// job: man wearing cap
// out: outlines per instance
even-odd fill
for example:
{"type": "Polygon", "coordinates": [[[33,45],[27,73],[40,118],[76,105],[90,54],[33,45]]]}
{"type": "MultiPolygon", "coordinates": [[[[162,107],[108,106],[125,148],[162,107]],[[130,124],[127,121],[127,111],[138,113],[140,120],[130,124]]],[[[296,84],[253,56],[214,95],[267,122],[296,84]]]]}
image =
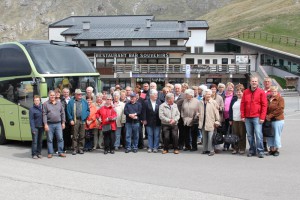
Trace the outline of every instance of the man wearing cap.
{"type": "Polygon", "coordinates": [[[129,102],[125,105],[124,112],[125,116],[126,114],[126,125],[125,123],[126,131],[126,146],[125,153],[129,153],[131,150],[132,147],[134,151],[132,152],[137,153],[139,137],[139,130],[140,122],[141,118],[140,118],[142,110],[142,106],[138,101],[137,103],[137,98],[136,93],[132,92],[130,96],[130,102],[129,102]],[[131,140],[133,143],[131,145],[131,140]],[[132,141],[132,137],[133,137],[133,141],[132,141]]]}
{"type": "Polygon", "coordinates": [[[85,138],[85,122],[90,113],[89,106],[86,100],[82,98],[82,93],[80,89],[76,89],[75,92],[75,97],[70,100],[67,106],[67,109],[68,119],[72,127],[73,125],[74,127],[72,142],[73,152],[71,154],[76,155],[77,151],[78,153],[83,154],[83,150],[85,138]]]}

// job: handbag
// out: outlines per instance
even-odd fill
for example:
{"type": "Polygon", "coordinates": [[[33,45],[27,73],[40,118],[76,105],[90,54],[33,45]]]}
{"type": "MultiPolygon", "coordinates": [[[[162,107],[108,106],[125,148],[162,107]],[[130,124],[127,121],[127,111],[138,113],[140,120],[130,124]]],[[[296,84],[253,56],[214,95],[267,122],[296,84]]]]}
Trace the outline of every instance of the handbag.
{"type": "Polygon", "coordinates": [[[107,132],[113,130],[111,128],[111,124],[107,124],[102,126],[102,130],[103,132],[107,132]]]}
{"type": "Polygon", "coordinates": [[[228,134],[224,136],[224,142],[226,143],[235,145],[236,144],[239,142],[239,137],[236,135],[232,134],[228,134]]]}
{"type": "Polygon", "coordinates": [[[212,144],[214,145],[218,145],[223,143],[224,142],[223,139],[223,134],[218,132],[214,132],[212,138],[212,144]]]}
{"type": "Polygon", "coordinates": [[[228,129],[226,129],[226,126],[224,122],[221,124],[222,125],[217,127],[217,132],[223,135],[226,135],[228,131],[228,129]]]}
{"type": "Polygon", "coordinates": [[[272,129],[272,121],[268,121],[266,119],[262,126],[262,132],[264,137],[274,137],[274,133],[272,129]]]}

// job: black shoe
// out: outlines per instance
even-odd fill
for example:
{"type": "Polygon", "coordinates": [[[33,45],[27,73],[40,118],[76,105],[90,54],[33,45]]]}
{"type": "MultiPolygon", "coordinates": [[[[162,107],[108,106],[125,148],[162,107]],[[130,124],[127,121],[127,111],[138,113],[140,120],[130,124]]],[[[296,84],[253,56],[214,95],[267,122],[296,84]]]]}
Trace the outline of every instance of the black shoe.
{"type": "Polygon", "coordinates": [[[193,149],[190,149],[191,152],[196,151],[199,149],[191,148],[193,149]]]}
{"type": "Polygon", "coordinates": [[[84,154],[84,151],[83,150],[79,150],[79,154],[84,154]]]}
{"type": "Polygon", "coordinates": [[[125,153],[129,153],[131,151],[129,149],[125,149],[125,153]]]}
{"type": "Polygon", "coordinates": [[[209,154],[209,151],[203,151],[202,154],[209,154]]]}
{"type": "Polygon", "coordinates": [[[179,150],[183,150],[183,147],[181,146],[178,147],[179,150]]]}
{"type": "Polygon", "coordinates": [[[108,151],[106,150],[105,149],[104,154],[108,154],[108,151]]]}
{"type": "Polygon", "coordinates": [[[184,148],[183,151],[190,151],[192,149],[188,148],[184,148]]]}
{"type": "Polygon", "coordinates": [[[76,153],[78,152],[74,151],[73,150],[72,155],[76,155],[76,153]]]}
{"type": "Polygon", "coordinates": [[[248,157],[252,157],[254,155],[252,153],[248,153],[247,156],[248,157]]]}
{"type": "Polygon", "coordinates": [[[110,153],[113,154],[116,152],[113,150],[111,150],[110,153]]]}
{"type": "Polygon", "coordinates": [[[139,150],[135,149],[134,148],[133,153],[137,153],[138,151],[139,150]]]}
{"type": "Polygon", "coordinates": [[[279,156],[280,153],[277,151],[276,150],[273,154],[273,156],[279,156]]]}
{"type": "Polygon", "coordinates": [[[145,147],[143,146],[139,146],[138,149],[143,149],[145,147]]]}
{"type": "Polygon", "coordinates": [[[264,158],[264,154],[263,153],[259,153],[258,156],[258,158],[264,158]]]}

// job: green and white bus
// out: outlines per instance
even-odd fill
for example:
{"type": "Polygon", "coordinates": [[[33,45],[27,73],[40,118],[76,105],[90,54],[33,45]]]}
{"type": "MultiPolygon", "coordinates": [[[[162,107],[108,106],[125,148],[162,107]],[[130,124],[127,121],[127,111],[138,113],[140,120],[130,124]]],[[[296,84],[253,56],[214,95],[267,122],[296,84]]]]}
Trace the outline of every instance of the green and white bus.
{"type": "Polygon", "coordinates": [[[93,87],[95,94],[100,86],[100,77],[98,72],[84,53],[74,45],[69,43],[57,41],[36,41],[25,41],[0,44],[0,144],[5,144],[7,140],[31,141],[31,134],[29,120],[29,108],[33,106],[33,95],[40,95],[43,101],[47,100],[48,91],[58,88],[69,87],[72,93],[77,87],[84,91],[89,86],[93,87]]]}

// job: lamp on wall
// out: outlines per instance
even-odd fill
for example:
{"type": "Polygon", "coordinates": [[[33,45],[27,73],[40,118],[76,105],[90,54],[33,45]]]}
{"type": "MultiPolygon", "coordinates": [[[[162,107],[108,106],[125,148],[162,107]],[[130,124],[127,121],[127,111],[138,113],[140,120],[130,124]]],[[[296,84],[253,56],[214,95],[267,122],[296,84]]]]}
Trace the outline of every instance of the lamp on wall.
{"type": "Polygon", "coordinates": [[[198,75],[198,78],[202,77],[201,76],[200,72],[198,75]]]}

